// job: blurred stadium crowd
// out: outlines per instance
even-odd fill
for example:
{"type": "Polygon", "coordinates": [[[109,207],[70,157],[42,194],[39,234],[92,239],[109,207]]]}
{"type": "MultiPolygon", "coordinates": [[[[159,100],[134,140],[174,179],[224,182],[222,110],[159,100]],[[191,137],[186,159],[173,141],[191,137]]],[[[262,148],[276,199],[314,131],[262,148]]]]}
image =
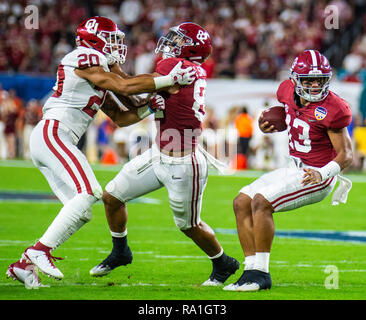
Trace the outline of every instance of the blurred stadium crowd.
{"type": "Polygon", "coordinates": [[[125,33],[128,46],[128,58],[124,68],[131,73],[151,72],[154,64],[156,40],[172,26],[185,21],[193,21],[205,27],[210,34],[214,44],[214,53],[206,65],[209,77],[242,77],[274,79],[283,67],[287,68],[297,54],[309,47],[322,51],[334,41],[339,33],[324,28],[327,5],[336,5],[339,9],[339,28],[344,29],[354,21],[358,1],[328,0],[311,1],[297,0],[239,0],[235,1],[223,0],[127,0],[123,1],[103,0],[97,1],[51,0],[9,1],[0,0],[0,7],[0,71],[31,72],[54,73],[60,59],[75,46],[75,28],[86,17],[93,15],[104,15],[115,21],[125,33]],[[26,29],[23,24],[26,17],[24,7],[31,4],[36,5],[39,10],[39,29],[26,29]]]}
{"type": "MultiPolygon", "coordinates": [[[[175,0],[102,0],[98,1],[54,0],[0,0],[0,72],[13,74],[26,73],[54,75],[60,59],[75,47],[75,30],[78,24],[87,17],[94,15],[107,16],[116,22],[125,33],[128,50],[127,60],[122,69],[131,74],[151,73],[158,58],[154,52],[157,39],[166,32],[170,26],[186,21],[192,21],[206,27],[214,43],[214,53],[204,65],[208,78],[280,79],[282,71],[287,73],[294,57],[305,49],[312,48],[324,52],[348,29],[352,26],[357,16],[362,15],[362,30],[350,47],[341,64],[336,66],[336,76],[342,81],[364,82],[363,72],[366,68],[366,18],[365,12],[366,0],[347,1],[343,0],[274,0],[175,0]],[[39,11],[39,29],[28,29],[24,27],[25,14],[24,7],[35,4],[39,11]],[[326,8],[331,5],[339,9],[338,29],[326,29],[324,25],[327,14],[326,8]]],[[[41,101],[36,100],[24,101],[18,97],[15,90],[0,90],[0,154],[2,158],[29,157],[27,142],[30,130],[41,118],[41,101]]],[[[239,168],[254,167],[248,159],[259,152],[263,154],[263,159],[270,158],[274,143],[268,138],[259,145],[250,142],[254,129],[253,120],[250,115],[242,116],[246,106],[233,106],[225,119],[216,119],[214,110],[208,110],[204,128],[214,130],[223,129],[229,132],[226,143],[235,143],[243,157],[234,159],[234,165],[239,168]]],[[[131,147],[128,142],[126,130],[118,130],[104,117],[97,119],[86,140],[81,142],[81,147],[85,147],[91,161],[97,161],[107,154],[110,147],[117,148],[118,161],[131,157],[131,147]],[[91,141],[97,142],[90,146],[91,141]]],[[[355,116],[354,126],[349,130],[353,134],[356,127],[365,127],[365,116],[355,116]]],[[[366,165],[361,162],[366,153],[365,147],[356,145],[362,151],[355,164],[358,169],[366,165]]],[[[147,120],[137,126],[150,131],[151,121],[147,120]]],[[[263,169],[270,165],[263,160],[263,169]]],[[[135,139],[150,139],[141,135],[135,139]]]]}

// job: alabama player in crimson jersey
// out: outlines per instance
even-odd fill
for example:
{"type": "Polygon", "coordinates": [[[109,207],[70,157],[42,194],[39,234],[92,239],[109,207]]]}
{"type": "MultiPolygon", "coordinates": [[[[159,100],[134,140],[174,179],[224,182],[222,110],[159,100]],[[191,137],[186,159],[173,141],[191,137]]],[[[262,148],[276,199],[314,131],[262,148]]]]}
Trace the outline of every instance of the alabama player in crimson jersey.
{"type": "Polygon", "coordinates": [[[40,271],[56,279],[62,279],[63,275],[53,262],[52,250],[59,246],[91,219],[92,204],[102,197],[102,190],[85,156],[76,146],[79,139],[86,131],[99,109],[106,113],[118,126],[125,126],[136,122],[159,109],[164,108],[164,100],[159,96],[155,95],[148,101],[143,102],[128,96],[139,93],[152,92],[175,85],[189,85],[195,78],[195,70],[191,68],[181,68],[181,63],[177,63],[168,74],[163,76],[149,75],[142,75],[135,77],[129,77],[121,71],[119,65],[125,61],[127,47],[123,44],[124,34],[113,21],[104,17],[92,17],[81,23],[76,30],[76,49],[69,53],[62,59],[58,68],[57,79],[53,94],[46,102],[43,108],[43,118],[33,130],[30,141],[30,149],[33,162],[44,175],[53,191],[64,205],[52,223],[36,244],[26,249],[22,255],[22,259],[10,265],[6,275],[22,282],[28,287],[39,287],[40,283],[33,265],[37,266],[40,271]],[[130,107],[139,107],[123,113],[108,91],[112,92],[130,107]]]}
{"type": "Polygon", "coordinates": [[[156,143],[146,152],[127,163],[114,179],[107,184],[103,196],[107,219],[112,237],[113,246],[111,254],[102,262],[90,270],[91,276],[105,276],[115,268],[132,262],[132,253],[127,243],[127,213],[126,202],[165,186],[168,190],[170,206],[173,213],[176,226],[208,255],[212,262],[213,270],[208,280],[202,284],[206,286],[214,286],[224,283],[229,276],[235,273],[239,266],[238,261],[225,254],[213,231],[200,217],[203,192],[207,181],[207,164],[206,159],[197,144],[197,138],[200,134],[202,121],[204,116],[206,80],[205,73],[200,64],[211,54],[211,40],[208,32],[198,25],[187,22],[171,28],[166,36],[159,39],[156,52],[163,52],[163,58],[156,67],[156,75],[167,75],[178,62],[182,62],[184,67],[193,67],[196,71],[197,76],[193,84],[158,92],[165,99],[165,109],[156,113],[155,117],[157,129],[156,143]]]}
{"type": "MultiPolygon", "coordinates": [[[[254,291],[271,288],[272,283],[269,271],[269,261],[271,246],[275,231],[273,216],[274,212],[288,211],[323,200],[327,195],[331,193],[338,179],[340,184],[333,197],[334,203],[345,202],[352,183],[347,179],[339,175],[340,171],[350,165],[353,159],[351,141],[346,127],[351,123],[352,116],[350,108],[345,101],[329,90],[329,84],[332,74],[328,59],[316,50],[306,50],[295,59],[291,69],[291,78],[281,83],[277,92],[277,99],[285,107],[290,157],[288,167],[277,169],[262,176],[251,184],[241,188],[239,195],[233,200],[239,238],[245,257],[245,268],[243,274],[236,283],[226,286],[223,290],[240,291],[254,291]]],[[[260,128],[264,133],[274,132],[274,127],[259,118],[260,128]]]]}

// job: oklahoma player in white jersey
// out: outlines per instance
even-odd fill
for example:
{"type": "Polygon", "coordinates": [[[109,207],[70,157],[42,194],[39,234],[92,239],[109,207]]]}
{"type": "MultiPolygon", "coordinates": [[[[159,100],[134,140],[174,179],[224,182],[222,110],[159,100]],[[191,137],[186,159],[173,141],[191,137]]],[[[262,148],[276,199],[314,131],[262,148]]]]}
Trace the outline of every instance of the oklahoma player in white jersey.
{"type": "MultiPolygon", "coordinates": [[[[341,186],[334,193],[333,200],[345,202],[351,186],[351,181],[338,175],[341,170],[349,166],[352,161],[352,144],[346,127],[351,123],[352,115],[348,103],[329,90],[329,84],[331,77],[331,68],[325,56],[314,50],[306,50],[295,59],[291,69],[291,79],[281,82],[277,92],[277,98],[285,107],[290,156],[289,167],[275,170],[262,176],[251,184],[241,189],[239,194],[234,200],[234,208],[239,238],[245,257],[245,268],[243,274],[237,282],[226,286],[223,290],[240,291],[254,291],[270,288],[272,283],[269,271],[269,259],[272,241],[275,233],[275,229],[272,214],[276,212],[287,211],[321,201],[332,191],[338,178],[341,186]]],[[[274,128],[260,119],[260,129],[265,133],[273,132],[274,128]]]]}
{"type": "MultiPolygon", "coordinates": [[[[88,128],[98,110],[103,110],[118,126],[125,126],[136,122],[151,113],[151,109],[160,109],[164,107],[164,102],[161,97],[155,96],[150,100],[149,105],[123,113],[111,97],[107,89],[121,97],[146,92],[151,92],[177,84],[184,85],[190,84],[194,80],[195,72],[194,68],[182,69],[178,63],[167,76],[157,77],[150,75],[141,75],[137,77],[127,77],[117,65],[124,62],[127,48],[123,43],[124,34],[119,30],[117,25],[109,19],[102,17],[93,17],[80,24],[76,32],[77,48],[65,56],[58,67],[57,80],[53,95],[47,100],[43,108],[43,118],[33,130],[30,141],[31,156],[34,163],[44,175],[53,191],[64,205],[47,230],[36,244],[26,249],[21,260],[9,266],[7,274],[31,287],[40,285],[37,275],[30,264],[37,266],[40,271],[56,279],[62,279],[64,274],[53,264],[51,251],[63,243],[87,222],[91,219],[91,207],[102,195],[102,189],[84,155],[75,145],[88,128]]],[[[134,102],[133,98],[124,97],[124,102],[134,102]]]]}
{"type": "Polygon", "coordinates": [[[114,179],[107,184],[103,196],[106,214],[112,237],[113,247],[111,254],[102,262],[89,271],[92,276],[103,276],[111,272],[115,267],[132,263],[132,253],[127,243],[127,213],[126,202],[165,186],[168,190],[170,205],[173,212],[176,226],[208,255],[213,265],[213,270],[210,277],[203,285],[217,285],[222,283],[240,267],[237,260],[225,254],[216,237],[213,230],[200,218],[203,192],[207,181],[207,163],[205,157],[197,146],[197,138],[201,132],[201,126],[204,115],[206,81],[205,72],[199,65],[210,55],[212,48],[210,36],[203,28],[193,23],[183,23],[170,29],[166,36],[161,38],[158,42],[156,52],[163,51],[163,60],[159,61],[156,69],[157,75],[167,75],[177,62],[183,62],[183,66],[192,66],[197,72],[197,78],[191,85],[159,93],[165,98],[165,109],[155,114],[157,129],[156,143],[146,152],[127,163],[114,179]]]}

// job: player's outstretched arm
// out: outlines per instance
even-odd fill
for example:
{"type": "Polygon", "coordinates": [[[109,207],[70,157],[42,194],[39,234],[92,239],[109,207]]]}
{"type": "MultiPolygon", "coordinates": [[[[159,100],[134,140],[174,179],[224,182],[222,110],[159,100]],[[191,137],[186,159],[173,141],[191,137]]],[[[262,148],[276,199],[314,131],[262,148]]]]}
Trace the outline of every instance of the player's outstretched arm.
{"type": "Polygon", "coordinates": [[[109,93],[108,93],[102,106],[101,109],[108,117],[110,117],[113,122],[120,127],[122,127],[130,125],[135,123],[141,120],[138,116],[136,110],[132,110],[126,111],[121,110],[118,104],[111,94],[109,93]]]}
{"type": "Polygon", "coordinates": [[[95,85],[103,89],[108,90],[120,95],[129,95],[156,91],[155,81],[153,77],[148,75],[144,77],[123,79],[121,76],[111,72],[106,72],[101,66],[95,66],[84,69],[75,69],[75,73],[80,77],[85,79],[89,81],[95,85]]]}
{"type": "Polygon", "coordinates": [[[103,89],[109,90],[117,94],[124,95],[129,95],[156,91],[163,88],[170,87],[177,83],[181,85],[186,85],[190,84],[195,80],[196,72],[192,67],[181,69],[182,63],[180,60],[167,76],[154,77],[151,75],[144,75],[137,77],[133,77],[126,79],[124,79],[119,75],[112,72],[106,72],[101,66],[96,66],[83,69],[75,69],[75,74],[89,81],[95,85],[103,89]]]}
{"type": "Polygon", "coordinates": [[[109,67],[110,71],[121,76],[122,78],[126,79],[131,78],[135,78],[148,75],[150,74],[141,74],[133,76],[131,76],[124,72],[118,63],[116,63],[109,67]]]}
{"type": "Polygon", "coordinates": [[[115,63],[111,66],[109,66],[110,71],[121,76],[122,78],[126,79],[131,78],[131,76],[124,72],[118,63],[115,63]]]}
{"type": "MultiPolygon", "coordinates": [[[[114,94],[122,104],[126,107],[130,109],[133,108],[138,108],[143,106],[147,104],[150,99],[150,95],[145,98],[140,97],[142,96],[134,95],[126,96],[118,94],[114,94]]],[[[123,71],[118,63],[115,63],[115,64],[109,67],[111,72],[112,72],[119,75],[123,78],[125,79],[132,78],[131,76],[127,74],[123,71]]]]}
{"type": "Polygon", "coordinates": [[[164,100],[160,95],[152,96],[146,105],[142,107],[126,111],[121,110],[118,104],[111,94],[108,93],[104,102],[101,109],[106,115],[110,117],[113,122],[120,127],[124,127],[138,122],[146,117],[151,114],[159,110],[164,110],[165,106],[164,100]]]}

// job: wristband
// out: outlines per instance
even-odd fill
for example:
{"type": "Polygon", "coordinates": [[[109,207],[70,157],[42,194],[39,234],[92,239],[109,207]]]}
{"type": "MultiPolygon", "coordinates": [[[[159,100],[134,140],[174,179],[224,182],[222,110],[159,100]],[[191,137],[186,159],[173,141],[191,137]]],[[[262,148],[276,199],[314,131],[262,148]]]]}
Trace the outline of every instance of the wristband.
{"type": "Polygon", "coordinates": [[[323,181],[331,177],[335,176],[340,173],[341,169],[338,163],[334,161],[330,161],[329,163],[322,167],[317,169],[316,170],[321,174],[322,180],[323,181]]]}
{"type": "Polygon", "coordinates": [[[153,114],[154,113],[148,105],[147,106],[141,107],[137,109],[137,113],[140,119],[144,119],[145,118],[151,114],[153,114]]]}
{"type": "Polygon", "coordinates": [[[169,75],[164,76],[154,77],[155,89],[157,90],[165,87],[169,87],[174,85],[174,81],[172,76],[168,74],[169,75]]]}

